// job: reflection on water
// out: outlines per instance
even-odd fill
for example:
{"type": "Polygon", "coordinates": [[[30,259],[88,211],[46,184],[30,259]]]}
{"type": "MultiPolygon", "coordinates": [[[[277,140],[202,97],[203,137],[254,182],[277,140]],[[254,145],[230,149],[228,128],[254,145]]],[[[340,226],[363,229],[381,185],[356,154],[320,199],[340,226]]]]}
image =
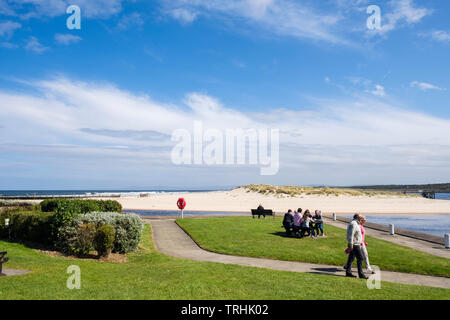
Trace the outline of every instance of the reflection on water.
{"type": "MultiPolygon", "coordinates": [[[[450,214],[438,214],[422,215],[418,214],[414,215],[390,215],[380,214],[378,215],[366,215],[368,222],[376,223],[382,225],[394,224],[395,227],[434,235],[442,237],[447,233],[450,233],[450,214]]],[[[352,217],[349,215],[344,215],[344,217],[352,217]]]]}
{"type": "Polygon", "coordinates": [[[443,200],[450,200],[450,193],[436,193],[436,199],[443,200]]]}

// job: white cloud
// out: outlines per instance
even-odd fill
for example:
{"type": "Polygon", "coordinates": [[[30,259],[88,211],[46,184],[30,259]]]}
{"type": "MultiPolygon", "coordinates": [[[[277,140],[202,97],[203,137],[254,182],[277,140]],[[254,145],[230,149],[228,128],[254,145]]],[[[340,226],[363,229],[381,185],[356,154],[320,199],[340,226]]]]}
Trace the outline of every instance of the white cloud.
{"type": "Polygon", "coordinates": [[[0,42],[0,47],[6,48],[9,49],[17,48],[18,46],[16,44],[8,42],[0,42]]]}
{"type": "Polygon", "coordinates": [[[177,9],[172,9],[167,11],[167,13],[177,20],[178,20],[183,23],[192,23],[197,17],[197,13],[194,11],[189,9],[181,8],[175,8],[177,9]]]}
{"type": "Polygon", "coordinates": [[[338,22],[341,20],[341,16],[336,12],[328,14],[319,12],[311,7],[302,2],[287,0],[198,0],[185,1],[183,0],[167,1],[161,0],[165,8],[164,12],[183,22],[191,22],[200,16],[208,18],[221,19],[225,21],[231,20],[237,23],[243,22],[248,25],[255,27],[260,27],[268,33],[294,37],[318,40],[334,43],[348,43],[344,39],[337,35],[336,30],[338,22]]]}
{"type": "Polygon", "coordinates": [[[384,97],[386,95],[385,90],[385,88],[384,87],[380,85],[376,85],[375,88],[375,90],[371,91],[372,94],[378,96],[384,97]]]}
{"type": "Polygon", "coordinates": [[[420,22],[424,17],[431,15],[433,11],[431,9],[416,7],[413,0],[391,0],[390,3],[393,11],[386,13],[382,10],[382,25],[380,30],[373,30],[368,33],[371,34],[385,34],[396,29],[400,25],[413,25],[420,22]]]}
{"type": "Polygon", "coordinates": [[[131,28],[134,27],[141,27],[145,22],[140,13],[134,12],[133,13],[127,14],[121,17],[121,18],[118,23],[117,28],[122,30],[126,30],[131,28]]]}
{"type": "Polygon", "coordinates": [[[41,44],[37,38],[33,36],[30,36],[28,39],[26,44],[25,47],[26,50],[32,51],[36,53],[41,54],[48,50],[50,48],[41,44]]]}
{"type": "Polygon", "coordinates": [[[76,43],[82,40],[83,39],[79,36],[74,35],[70,34],[55,34],[55,41],[61,44],[68,45],[74,43],[76,43]]]}
{"type": "Polygon", "coordinates": [[[16,30],[22,27],[23,26],[19,23],[11,21],[6,21],[4,22],[0,22],[0,37],[2,37],[4,36],[9,39],[13,34],[15,30],[16,30]]]}
{"type": "MultiPolygon", "coordinates": [[[[189,93],[184,100],[185,106],[157,102],[144,95],[136,95],[109,85],[100,85],[93,83],[76,82],[63,78],[32,83],[33,88],[41,91],[40,95],[0,91],[0,115],[6,127],[2,129],[1,143],[19,146],[23,149],[52,146],[52,152],[58,153],[60,149],[67,153],[73,152],[75,157],[79,147],[85,151],[84,158],[90,151],[100,154],[103,149],[109,150],[113,147],[114,155],[131,161],[135,150],[156,150],[151,159],[158,158],[160,162],[169,161],[169,151],[173,144],[169,138],[173,130],[181,128],[191,129],[194,120],[201,120],[206,128],[224,129],[229,128],[278,128],[282,130],[280,141],[284,156],[279,160],[287,167],[297,164],[310,165],[309,161],[338,165],[342,163],[368,166],[368,161],[388,166],[408,161],[432,167],[445,161],[450,164],[450,142],[447,138],[450,134],[450,121],[421,113],[402,109],[373,98],[362,97],[351,100],[314,100],[315,109],[306,111],[275,109],[262,113],[237,111],[224,106],[216,98],[200,93],[189,93]],[[370,148],[379,150],[369,157],[364,153],[370,148]],[[433,158],[425,151],[432,150],[433,158]],[[75,144],[78,148],[68,148],[75,144]]],[[[148,156],[148,152],[141,152],[143,159],[148,156]]],[[[442,170],[442,166],[435,169],[442,170]]]]}
{"type": "Polygon", "coordinates": [[[436,30],[434,31],[433,31],[428,34],[433,40],[441,42],[450,42],[450,33],[446,31],[440,30],[436,30]]]}
{"type": "Polygon", "coordinates": [[[446,90],[443,88],[441,88],[432,84],[426,83],[424,82],[414,81],[410,83],[410,86],[413,87],[418,88],[423,91],[432,90],[446,90]]]}
{"type": "Polygon", "coordinates": [[[8,0],[0,0],[0,15],[13,16],[15,15],[15,13],[13,9],[10,6],[7,1],[8,0]]]}

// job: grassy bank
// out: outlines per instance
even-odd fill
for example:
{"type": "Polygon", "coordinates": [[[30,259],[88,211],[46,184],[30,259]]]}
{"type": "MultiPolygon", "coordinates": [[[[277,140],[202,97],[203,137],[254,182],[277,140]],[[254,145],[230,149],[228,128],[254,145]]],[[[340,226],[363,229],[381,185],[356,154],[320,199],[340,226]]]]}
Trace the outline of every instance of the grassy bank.
{"type": "MultiPolygon", "coordinates": [[[[291,261],[299,261],[344,266],[346,259],[344,252],[346,245],[346,230],[327,225],[324,227],[327,237],[315,239],[309,238],[300,239],[284,237],[284,231],[281,227],[281,218],[261,220],[244,217],[225,217],[223,218],[193,219],[176,220],[203,248],[213,251],[235,255],[254,257],[261,257],[291,261]]],[[[379,266],[383,270],[443,276],[450,277],[450,260],[428,254],[389,242],[370,237],[366,237],[371,264],[379,266]]]]}
{"type": "Polygon", "coordinates": [[[390,196],[413,197],[418,197],[417,195],[407,194],[400,192],[381,190],[354,189],[352,188],[340,188],[318,187],[292,186],[277,186],[261,184],[253,185],[240,186],[239,188],[243,189],[249,192],[257,192],[266,195],[293,196],[291,197],[311,195],[326,196],[390,196]]]}
{"type": "Polygon", "coordinates": [[[169,257],[156,252],[151,239],[151,230],[147,224],[139,251],[128,255],[128,263],[122,263],[89,261],[47,256],[22,245],[0,241],[0,249],[6,249],[11,259],[7,267],[32,270],[32,273],[22,276],[6,277],[0,278],[0,299],[228,299],[308,299],[312,297],[323,299],[450,299],[450,290],[388,283],[382,283],[382,290],[368,290],[365,281],[322,275],[304,274],[212,263],[191,261],[169,257]],[[69,265],[78,265],[81,269],[81,290],[70,290],[66,288],[67,277],[66,270],[69,265]]]}

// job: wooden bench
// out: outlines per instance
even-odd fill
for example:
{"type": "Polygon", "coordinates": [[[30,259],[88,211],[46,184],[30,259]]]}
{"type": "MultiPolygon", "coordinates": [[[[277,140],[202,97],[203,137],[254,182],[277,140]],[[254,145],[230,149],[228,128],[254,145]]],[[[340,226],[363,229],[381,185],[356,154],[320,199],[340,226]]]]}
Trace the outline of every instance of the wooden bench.
{"type": "Polygon", "coordinates": [[[4,276],[4,274],[2,272],[3,263],[5,263],[10,259],[6,257],[5,257],[7,253],[8,252],[0,252],[0,276],[4,276]]]}
{"type": "Polygon", "coordinates": [[[264,210],[251,209],[252,217],[254,218],[256,214],[258,216],[258,220],[262,214],[265,220],[266,215],[267,216],[273,216],[274,219],[275,215],[276,214],[272,211],[274,210],[268,210],[264,209],[264,210]]]}

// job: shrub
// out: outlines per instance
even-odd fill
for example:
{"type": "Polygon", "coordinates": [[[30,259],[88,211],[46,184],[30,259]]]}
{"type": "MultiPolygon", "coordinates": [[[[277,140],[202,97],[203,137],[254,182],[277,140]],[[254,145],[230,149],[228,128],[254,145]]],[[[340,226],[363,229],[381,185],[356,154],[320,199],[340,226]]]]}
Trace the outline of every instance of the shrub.
{"type": "Polygon", "coordinates": [[[115,230],[113,226],[107,225],[103,225],[98,227],[94,241],[94,246],[99,256],[108,257],[114,247],[115,234],[115,230]]]}
{"type": "Polygon", "coordinates": [[[78,223],[90,223],[95,224],[97,228],[103,225],[109,225],[114,227],[115,231],[115,236],[113,252],[124,254],[135,250],[138,246],[141,238],[141,234],[144,226],[142,221],[137,215],[129,214],[126,215],[122,214],[107,212],[109,213],[101,213],[97,212],[97,213],[86,214],[77,216],[74,221],[78,223]]]}
{"type": "MultiPolygon", "coordinates": [[[[98,211],[103,212],[114,212],[121,213],[122,211],[122,206],[118,201],[112,200],[97,200],[97,202],[99,206],[100,207],[98,211]]],[[[98,210],[93,210],[96,211],[98,210]]]]}
{"type": "Polygon", "coordinates": [[[94,239],[96,235],[96,225],[88,223],[80,223],[61,227],[58,231],[57,238],[55,244],[56,248],[60,251],[67,254],[73,254],[79,256],[84,256],[88,254],[94,247],[94,239]]]}
{"type": "Polygon", "coordinates": [[[0,212],[0,238],[6,239],[10,236],[13,240],[26,241],[30,241],[45,244],[51,243],[50,220],[51,214],[34,211],[25,211],[21,209],[13,209],[0,212]],[[9,227],[5,227],[5,219],[10,219],[9,223],[9,227]]]}
{"type": "Polygon", "coordinates": [[[122,208],[121,204],[113,200],[98,200],[66,199],[47,199],[41,202],[40,206],[43,212],[55,212],[50,221],[52,237],[55,240],[58,236],[58,231],[61,227],[70,225],[76,216],[80,214],[84,214],[97,211],[114,212],[121,212],[122,208]]]}
{"type": "Polygon", "coordinates": [[[121,212],[122,208],[121,204],[114,200],[94,200],[90,199],[86,200],[80,199],[57,199],[47,199],[41,202],[40,206],[43,212],[59,212],[81,214],[93,212],[121,212]]]}

